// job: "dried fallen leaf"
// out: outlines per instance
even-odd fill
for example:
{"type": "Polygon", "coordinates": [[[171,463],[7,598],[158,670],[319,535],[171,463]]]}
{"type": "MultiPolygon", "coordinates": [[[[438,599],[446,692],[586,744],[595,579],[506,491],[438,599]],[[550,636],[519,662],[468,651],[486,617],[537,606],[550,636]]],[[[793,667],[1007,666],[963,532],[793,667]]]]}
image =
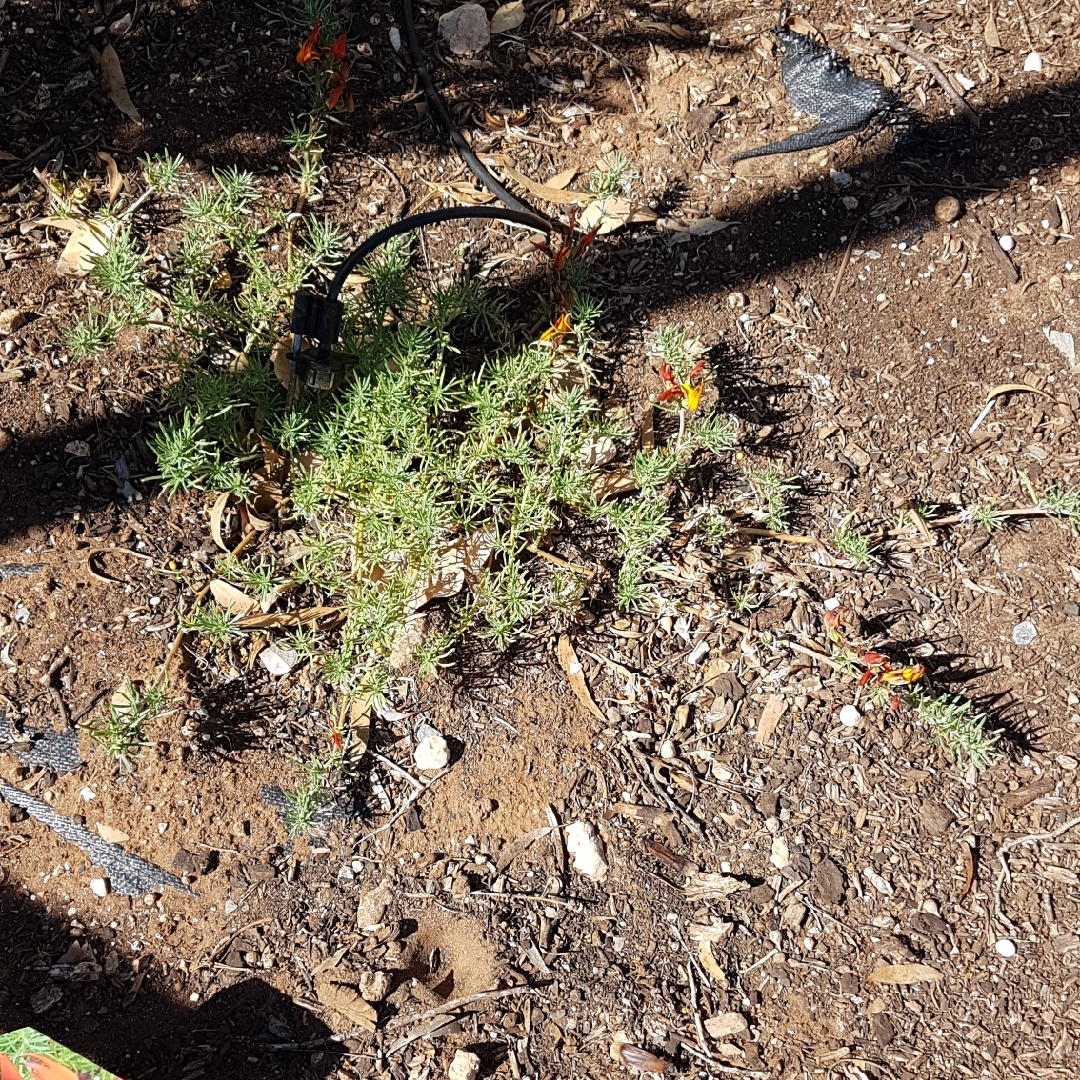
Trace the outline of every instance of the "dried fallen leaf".
{"type": "Polygon", "coordinates": [[[991,8],[989,12],[987,20],[984,27],[984,41],[992,48],[1001,48],[1001,42],[996,23],[993,9],[991,8]]]}
{"type": "Polygon", "coordinates": [[[62,276],[85,276],[92,268],[94,258],[104,254],[114,228],[111,224],[91,219],[74,217],[70,218],[45,217],[34,220],[33,224],[62,230],[71,234],[67,243],[57,262],[56,273],[62,276]]]}
{"type": "Polygon", "coordinates": [[[578,173],[577,167],[571,167],[551,177],[547,181],[547,186],[558,191],[565,189],[578,173]]]}
{"type": "Polygon", "coordinates": [[[653,1074],[663,1074],[669,1062],[653,1054],[649,1051],[628,1041],[626,1034],[620,1031],[613,1033],[610,1049],[610,1056],[617,1062],[634,1071],[653,1074]]]}
{"type": "Polygon", "coordinates": [[[899,985],[911,985],[919,983],[939,981],[945,977],[942,973],[926,965],[920,964],[898,964],[885,966],[876,970],[868,976],[866,980],[876,984],[899,985]]]}
{"type": "Polygon", "coordinates": [[[758,729],[755,735],[755,741],[760,744],[768,742],[774,733],[779,722],[787,708],[786,702],[777,695],[771,695],[764,707],[758,729]]]}
{"type": "Polygon", "coordinates": [[[436,182],[425,180],[425,182],[433,192],[455,200],[465,205],[483,205],[492,202],[496,196],[470,181],[436,182]]]}
{"type": "Polygon", "coordinates": [[[215,543],[219,548],[227,553],[231,550],[224,540],[221,531],[224,512],[231,497],[229,492],[222,492],[217,497],[211,509],[209,516],[211,535],[215,543]]]}
{"type": "Polygon", "coordinates": [[[1005,384],[1000,384],[991,389],[987,395],[986,404],[988,404],[996,398],[1007,393],[1030,393],[1039,394],[1052,398],[1055,396],[1048,391],[1023,383],[1007,383],[1005,384]]]}
{"type": "MultiPolygon", "coordinates": [[[[247,615],[235,621],[234,627],[241,630],[289,628],[319,622],[335,617],[334,622],[344,620],[339,608],[329,606],[314,606],[290,612],[247,615]]],[[[324,622],[323,629],[331,629],[324,622]]]]}
{"type": "Polygon", "coordinates": [[[96,825],[96,829],[100,837],[110,843],[119,844],[126,842],[130,839],[129,835],[121,830],[106,824],[98,822],[96,825]]]}
{"type": "Polygon", "coordinates": [[[111,206],[122,190],[125,183],[114,158],[108,152],[98,151],[98,158],[106,164],[109,186],[109,205],[111,206]]]}
{"type": "Polygon", "coordinates": [[[209,584],[210,591],[214,598],[221,606],[226,608],[236,616],[243,616],[258,608],[258,601],[248,595],[238,588],[221,579],[215,579],[209,584]]]}
{"type": "Polygon", "coordinates": [[[602,721],[606,723],[607,719],[597,706],[586,683],[583,673],[583,669],[567,634],[562,634],[558,643],[558,654],[561,666],[566,674],[575,695],[586,708],[602,721]]]}
{"type": "Polygon", "coordinates": [[[353,734],[353,745],[359,747],[359,755],[365,753],[369,745],[371,730],[372,695],[368,693],[362,693],[348,701],[349,726],[353,734]]]}
{"type": "Polygon", "coordinates": [[[535,182],[503,161],[500,161],[499,166],[505,175],[523,187],[535,197],[554,204],[589,203],[593,201],[594,197],[591,193],[562,190],[535,182]]]}
{"type": "Polygon", "coordinates": [[[628,224],[657,222],[657,213],[646,207],[639,206],[617,198],[608,198],[593,202],[588,206],[579,219],[580,228],[585,231],[597,230],[598,235],[607,235],[628,224]]]}
{"type": "Polygon", "coordinates": [[[686,886],[685,893],[690,900],[698,900],[724,899],[736,892],[751,888],[747,883],[728,875],[702,872],[694,875],[686,886]]]}
{"type": "Polygon", "coordinates": [[[141,117],[128,92],[125,79],[118,55],[112,45],[108,43],[100,54],[100,64],[110,98],[120,111],[137,123],[142,123],[141,117]]]}
{"type": "Polygon", "coordinates": [[[717,961],[712,951],[710,940],[703,938],[699,941],[698,954],[698,959],[704,969],[720,988],[728,987],[728,980],[724,970],[717,961]]]}
{"type": "Polygon", "coordinates": [[[664,217],[656,220],[657,229],[674,234],[671,242],[676,243],[685,242],[697,237],[712,235],[738,223],[730,220],[724,220],[708,217],[686,221],[664,217]]]}
{"type": "Polygon", "coordinates": [[[518,856],[522,854],[537,841],[551,834],[551,826],[543,826],[515,839],[505,846],[499,857],[496,867],[497,873],[502,873],[518,856]]]}
{"type": "Polygon", "coordinates": [[[356,990],[350,987],[332,982],[326,976],[318,976],[315,981],[316,993],[321,1004],[338,1013],[355,1026],[363,1028],[372,1033],[376,1031],[377,1012],[356,990]]]}
{"type": "Polygon", "coordinates": [[[511,0],[511,2],[503,4],[492,15],[489,26],[490,34],[494,35],[507,32],[516,28],[522,24],[525,18],[525,8],[523,0],[511,0]]]}
{"type": "Polygon", "coordinates": [[[603,503],[619,495],[628,493],[637,490],[637,484],[629,467],[624,465],[617,468],[613,472],[601,474],[594,480],[592,492],[597,501],[603,503]]]}

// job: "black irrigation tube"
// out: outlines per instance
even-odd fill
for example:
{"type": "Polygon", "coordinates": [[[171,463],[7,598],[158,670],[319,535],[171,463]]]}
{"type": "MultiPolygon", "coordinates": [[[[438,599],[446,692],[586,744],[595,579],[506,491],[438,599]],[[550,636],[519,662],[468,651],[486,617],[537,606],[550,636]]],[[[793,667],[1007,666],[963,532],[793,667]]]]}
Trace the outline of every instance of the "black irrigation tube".
{"type": "Polygon", "coordinates": [[[507,207],[520,212],[536,214],[535,210],[505,188],[487,169],[472,150],[462,135],[455,127],[447,109],[436,89],[419,44],[412,6],[412,0],[402,0],[403,20],[411,60],[437,122],[461,157],[480,182],[507,207]]]}
{"type": "Polygon", "coordinates": [[[550,232],[553,225],[545,218],[532,212],[498,207],[478,207],[464,206],[445,208],[411,216],[383,228],[373,234],[351,253],[337,271],[329,286],[326,298],[332,301],[336,299],[350,273],[376,249],[393,237],[429,225],[452,220],[467,219],[482,219],[506,221],[544,232],[550,232]]]}
{"type": "MultiPolygon", "coordinates": [[[[303,290],[294,296],[292,320],[293,348],[291,354],[290,398],[302,357],[301,345],[305,337],[318,341],[317,352],[307,355],[305,370],[329,371],[330,354],[338,338],[343,310],[338,297],[350,273],[378,248],[394,237],[434,224],[455,220],[497,220],[521,225],[547,234],[562,227],[537,212],[510,192],[492,176],[457,130],[434,86],[417,38],[411,0],[402,0],[403,17],[411,58],[436,120],[466,164],[485,187],[503,203],[503,207],[449,207],[407,217],[373,233],[347,257],[335,274],[324,297],[303,290]]],[[[333,386],[333,377],[323,385],[333,386]]]]}

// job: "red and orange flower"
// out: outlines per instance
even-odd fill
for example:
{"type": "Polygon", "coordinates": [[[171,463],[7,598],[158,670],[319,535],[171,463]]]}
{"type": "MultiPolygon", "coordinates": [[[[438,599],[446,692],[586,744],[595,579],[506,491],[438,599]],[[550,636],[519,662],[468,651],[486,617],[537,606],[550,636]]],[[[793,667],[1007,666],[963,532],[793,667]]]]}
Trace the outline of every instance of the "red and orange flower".
{"type": "Polygon", "coordinates": [[[332,112],[344,100],[346,111],[352,111],[353,105],[352,95],[347,90],[349,68],[346,62],[347,48],[346,35],[344,29],[339,33],[329,48],[320,48],[321,20],[316,20],[314,26],[296,54],[296,62],[304,68],[314,65],[313,74],[326,96],[327,108],[332,112]]]}
{"type": "Polygon", "coordinates": [[[704,378],[699,382],[695,382],[704,372],[707,363],[702,359],[693,367],[684,381],[677,376],[670,363],[666,361],[661,365],[659,373],[667,388],[657,398],[657,403],[665,403],[678,400],[691,412],[696,412],[699,407],[704,387],[704,378]]]}

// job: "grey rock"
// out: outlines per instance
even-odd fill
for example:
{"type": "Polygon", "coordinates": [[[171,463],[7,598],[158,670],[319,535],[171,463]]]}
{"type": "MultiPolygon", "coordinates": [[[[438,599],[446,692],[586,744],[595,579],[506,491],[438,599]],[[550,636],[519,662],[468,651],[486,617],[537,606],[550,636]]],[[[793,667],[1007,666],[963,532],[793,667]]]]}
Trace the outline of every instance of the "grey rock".
{"type": "Polygon", "coordinates": [[[483,7],[475,3],[465,3],[441,16],[439,20],[439,34],[446,41],[450,51],[456,55],[469,55],[480,51],[489,44],[490,34],[488,17],[483,7]]]}

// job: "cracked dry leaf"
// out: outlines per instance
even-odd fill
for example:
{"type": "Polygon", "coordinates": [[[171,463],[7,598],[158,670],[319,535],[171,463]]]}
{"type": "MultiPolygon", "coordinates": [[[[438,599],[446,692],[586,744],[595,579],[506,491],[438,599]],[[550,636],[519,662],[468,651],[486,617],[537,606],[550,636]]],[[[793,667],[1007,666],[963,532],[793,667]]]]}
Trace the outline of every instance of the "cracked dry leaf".
{"type": "Polygon", "coordinates": [[[141,124],[142,119],[128,92],[125,78],[118,55],[112,45],[108,43],[100,54],[99,61],[105,80],[106,88],[111,99],[118,109],[135,122],[141,124]]]}
{"type": "Polygon", "coordinates": [[[694,875],[686,886],[685,891],[687,897],[692,900],[724,899],[739,891],[750,889],[749,884],[731,876],[722,874],[703,872],[694,875]]]}
{"type": "Polygon", "coordinates": [[[867,981],[877,984],[894,985],[912,985],[925,982],[935,982],[944,978],[944,974],[926,965],[909,963],[905,964],[888,965],[878,969],[867,976],[867,981]]]}
{"type": "Polygon", "coordinates": [[[221,579],[214,579],[209,586],[212,595],[219,605],[228,609],[233,615],[240,616],[246,615],[258,608],[258,601],[249,596],[240,589],[221,579]]]}
{"type": "Polygon", "coordinates": [[[316,992],[319,1002],[327,1008],[341,1015],[353,1025],[374,1033],[376,1029],[377,1019],[377,1012],[356,990],[348,986],[336,983],[324,976],[318,976],[315,981],[316,992]]]}
{"type": "Polygon", "coordinates": [[[606,723],[607,719],[596,704],[585,680],[582,666],[568,636],[564,633],[560,638],[558,644],[558,657],[570,683],[572,690],[577,698],[591,713],[606,723]]]}
{"type": "Polygon", "coordinates": [[[61,230],[71,234],[57,262],[56,273],[61,276],[85,276],[92,268],[94,258],[104,254],[115,226],[92,219],[79,217],[58,217],[49,216],[33,220],[32,224],[61,230]]]}

